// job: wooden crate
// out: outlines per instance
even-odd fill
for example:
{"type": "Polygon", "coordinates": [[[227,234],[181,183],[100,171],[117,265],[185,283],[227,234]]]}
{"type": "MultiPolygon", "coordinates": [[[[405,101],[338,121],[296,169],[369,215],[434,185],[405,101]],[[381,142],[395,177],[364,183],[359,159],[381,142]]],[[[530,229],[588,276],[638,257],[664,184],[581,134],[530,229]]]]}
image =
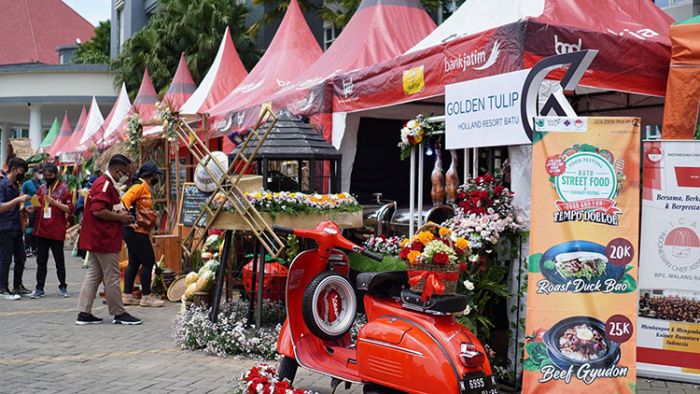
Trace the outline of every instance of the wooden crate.
{"type": "MultiPolygon", "coordinates": [[[[281,213],[276,213],[273,215],[269,213],[260,213],[263,218],[270,226],[277,225],[294,228],[307,229],[314,229],[321,221],[330,220],[336,223],[342,229],[362,227],[363,221],[362,212],[347,213],[343,213],[311,214],[304,215],[300,214],[293,215],[281,213]]],[[[230,212],[226,212],[219,215],[212,225],[213,228],[225,230],[248,230],[248,227],[242,218],[238,213],[230,212]]]]}
{"type": "Polygon", "coordinates": [[[181,240],[179,235],[157,235],[153,237],[155,258],[157,262],[161,256],[164,256],[164,268],[168,268],[174,271],[178,276],[181,271],[181,248],[180,246],[181,240]]]}

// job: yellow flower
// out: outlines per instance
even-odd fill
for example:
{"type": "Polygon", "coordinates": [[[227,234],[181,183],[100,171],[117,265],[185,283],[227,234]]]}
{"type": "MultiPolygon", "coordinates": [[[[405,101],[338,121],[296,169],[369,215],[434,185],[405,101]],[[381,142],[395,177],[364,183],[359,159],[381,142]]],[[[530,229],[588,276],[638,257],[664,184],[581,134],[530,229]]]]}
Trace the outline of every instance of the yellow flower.
{"type": "Polygon", "coordinates": [[[400,243],[400,247],[403,248],[409,243],[409,239],[403,239],[400,243]]]}
{"type": "Polygon", "coordinates": [[[345,199],[346,197],[347,196],[343,193],[340,193],[339,195],[338,193],[338,197],[341,199],[345,199]]]}
{"type": "Polygon", "coordinates": [[[422,141],[423,136],[422,133],[420,133],[414,137],[414,139],[416,142],[416,144],[420,144],[422,141]]]}
{"type": "Polygon", "coordinates": [[[420,233],[419,232],[418,237],[419,241],[425,245],[434,239],[434,235],[430,232],[426,231],[424,231],[420,233]]]}
{"type": "Polygon", "coordinates": [[[439,230],[439,235],[442,237],[446,237],[450,235],[451,233],[451,232],[448,228],[444,227],[441,227],[439,230]]]}
{"type": "Polygon", "coordinates": [[[414,250],[408,253],[408,260],[410,264],[418,264],[418,258],[420,257],[421,253],[421,252],[414,250]]]}
{"type": "Polygon", "coordinates": [[[460,249],[465,250],[469,247],[469,242],[465,239],[461,237],[458,237],[456,241],[455,246],[460,249]]]}
{"type": "Polygon", "coordinates": [[[265,197],[268,199],[271,199],[272,198],[272,194],[270,193],[266,193],[265,197]]]}
{"type": "Polygon", "coordinates": [[[262,197],[262,194],[258,192],[259,193],[255,193],[254,196],[253,194],[254,198],[258,199],[262,197]]]}

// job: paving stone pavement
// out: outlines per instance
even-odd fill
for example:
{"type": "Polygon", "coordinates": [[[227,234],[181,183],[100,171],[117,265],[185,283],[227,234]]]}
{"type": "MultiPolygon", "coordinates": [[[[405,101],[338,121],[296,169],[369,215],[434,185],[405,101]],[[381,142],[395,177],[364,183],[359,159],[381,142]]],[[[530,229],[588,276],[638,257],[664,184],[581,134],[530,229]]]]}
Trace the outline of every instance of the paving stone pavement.
{"type": "MultiPolygon", "coordinates": [[[[170,336],[173,321],[180,304],[167,303],[163,308],[128,307],[128,311],[145,321],[141,326],[124,326],[112,325],[105,306],[98,299],[95,303],[94,315],[104,318],[106,324],[80,327],[75,325],[77,296],[85,274],[78,259],[67,257],[67,276],[71,298],[63,299],[58,293],[55,271],[50,260],[46,288],[47,296],[39,300],[24,298],[19,301],[0,300],[0,393],[119,393],[128,392],[153,393],[230,393],[235,390],[237,378],[244,370],[260,362],[248,359],[220,358],[197,352],[183,352],[176,348],[170,336]]],[[[640,378],[638,382],[639,393],[700,393],[698,386],[662,381],[650,381],[640,378]]],[[[329,378],[300,369],[294,386],[330,394],[329,378]]],[[[35,283],[36,265],[34,258],[29,258],[24,276],[25,286],[32,289],[35,283]]],[[[362,389],[354,385],[350,392],[339,388],[336,393],[360,394],[362,389]]]]}

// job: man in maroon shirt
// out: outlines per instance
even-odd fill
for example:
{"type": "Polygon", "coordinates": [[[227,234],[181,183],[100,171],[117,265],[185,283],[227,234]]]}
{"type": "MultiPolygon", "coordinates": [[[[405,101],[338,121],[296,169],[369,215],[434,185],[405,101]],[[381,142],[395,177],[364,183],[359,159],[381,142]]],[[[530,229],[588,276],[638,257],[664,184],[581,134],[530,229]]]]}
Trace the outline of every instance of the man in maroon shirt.
{"type": "Polygon", "coordinates": [[[132,218],[122,205],[117,186],[124,184],[129,178],[128,166],[132,163],[125,155],[118,154],[111,157],[108,166],[108,171],[94,182],[86,199],[80,233],[79,242],[80,248],[89,252],[88,257],[89,268],[82,286],[78,303],[79,314],[75,324],[82,325],[101,323],[102,319],[92,315],[92,307],[100,282],[104,284],[109,314],[114,316],[113,324],[140,325],[142,321],[126,313],[121,301],[120,280],[120,271],[118,261],[118,255],[122,245],[122,238],[123,226],[132,223],[132,218]]]}

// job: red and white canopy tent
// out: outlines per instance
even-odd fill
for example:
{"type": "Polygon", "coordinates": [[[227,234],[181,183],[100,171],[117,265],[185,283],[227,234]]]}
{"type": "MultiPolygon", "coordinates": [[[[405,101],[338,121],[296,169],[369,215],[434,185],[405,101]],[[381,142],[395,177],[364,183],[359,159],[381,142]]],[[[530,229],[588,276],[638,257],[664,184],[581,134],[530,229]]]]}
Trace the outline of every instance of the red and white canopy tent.
{"type": "MultiPolygon", "coordinates": [[[[45,152],[52,157],[56,156],[60,151],[61,147],[69,140],[71,136],[73,131],[72,126],[68,117],[68,111],[65,111],[59,133],[53,143],[50,147],[46,148],[45,152]]],[[[84,106],[81,115],[81,118],[85,112],[84,106]]]]}
{"type": "MultiPolygon", "coordinates": [[[[234,117],[236,111],[264,101],[286,86],[315,63],[323,53],[306,22],[299,6],[296,0],[291,0],[284,17],[272,41],[262,57],[254,68],[236,89],[208,111],[212,119],[220,124],[212,126],[213,130],[222,130],[222,133],[211,133],[210,137],[217,137],[226,131],[240,127],[243,122],[244,117],[234,117]]],[[[224,151],[233,146],[228,138],[224,138],[224,151]]]]}
{"type": "MultiPolygon", "coordinates": [[[[181,55],[177,68],[170,85],[163,99],[163,104],[167,106],[174,111],[178,111],[196,90],[196,86],[194,82],[190,71],[186,61],[186,56],[184,52],[181,55]]],[[[155,125],[144,129],[144,135],[156,135],[162,133],[163,129],[162,125],[155,125]]]]}
{"type": "Polygon", "coordinates": [[[239,85],[246,77],[247,73],[234,46],[228,26],[223,37],[216,56],[210,68],[198,87],[187,101],[180,107],[180,112],[184,114],[193,114],[204,113],[225,97],[239,85]]]}
{"type": "Polygon", "coordinates": [[[115,132],[122,123],[128,114],[132,106],[124,83],[122,84],[119,95],[116,101],[107,117],[104,121],[99,131],[96,135],[92,143],[98,145],[102,145],[104,141],[112,139],[115,132]]]}
{"type": "Polygon", "coordinates": [[[60,162],[65,164],[70,163],[75,163],[79,161],[82,153],[87,151],[88,145],[98,131],[99,132],[104,120],[103,116],[97,104],[95,97],[93,96],[90,108],[86,118],[82,125],[76,129],[68,142],[64,146],[60,155],[60,162]]]}
{"type": "MultiPolygon", "coordinates": [[[[127,130],[128,116],[132,114],[138,114],[142,122],[150,121],[156,117],[156,103],[160,100],[151,81],[148,70],[146,69],[143,76],[139,90],[131,108],[127,114],[113,132],[103,138],[104,142],[101,146],[103,148],[112,144],[117,141],[124,140],[127,136],[127,130]]],[[[154,126],[147,126],[147,128],[154,126]]]]}
{"type": "Polygon", "coordinates": [[[286,106],[292,112],[298,115],[312,116],[312,122],[321,126],[325,137],[330,140],[330,120],[332,101],[331,81],[334,76],[340,73],[362,68],[396,57],[416,44],[435,28],[435,24],[422,7],[418,0],[363,0],[353,17],[326,53],[293,82],[279,90],[278,94],[270,98],[259,98],[256,103],[251,102],[246,107],[227,112],[218,113],[211,119],[212,125],[219,125],[212,132],[216,135],[226,134],[235,130],[243,130],[254,125],[258,118],[262,106],[269,104],[274,112],[286,106]]]}
{"type": "Polygon", "coordinates": [[[77,121],[75,129],[70,129],[70,123],[66,117],[64,117],[64,123],[62,124],[61,131],[53,146],[47,151],[52,157],[61,155],[61,153],[71,148],[74,137],[83,127],[87,118],[87,114],[86,107],[83,105],[78,121],[77,121]],[[68,126],[65,129],[64,126],[68,126]]]}
{"type": "Polygon", "coordinates": [[[544,57],[584,49],[597,49],[599,53],[580,83],[586,87],[655,96],[664,96],[670,56],[669,26],[673,20],[652,3],[633,0],[619,0],[600,2],[583,2],[572,0],[503,0],[497,4],[488,0],[469,0],[431,34],[403,55],[362,69],[338,75],[334,79],[333,143],[343,151],[343,190],[349,187],[350,173],[355,156],[359,118],[364,116],[408,119],[421,112],[441,114],[445,85],[528,68],[544,57]],[[424,100],[411,106],[397,105],[424,100]]]}

